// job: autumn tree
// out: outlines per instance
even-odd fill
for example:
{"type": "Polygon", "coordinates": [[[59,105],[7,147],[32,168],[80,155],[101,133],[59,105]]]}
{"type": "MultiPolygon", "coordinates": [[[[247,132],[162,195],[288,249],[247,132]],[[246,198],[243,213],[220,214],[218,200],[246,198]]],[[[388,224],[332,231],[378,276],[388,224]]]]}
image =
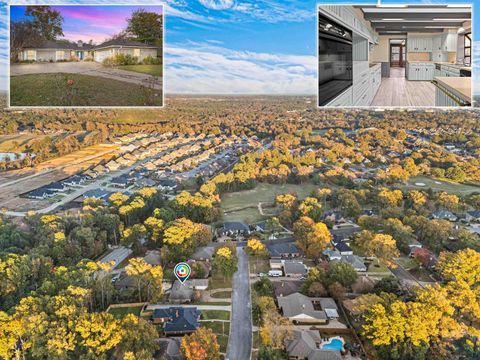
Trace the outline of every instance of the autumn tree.
{"type": "Polygon", "coordinates": [[[149,264],[141,258],[131,258],[129,263],[125,268],[126,274],[134,278],[136,285],[137,293],[139,302],[146,301],[157,301],[163,296],[163,288],[162,284],[163,278],[163,270],[161,266],[153,266],[149,264]]]}
{"type": "Polygon", "coordinates": [[[297,246],[303,251],[306,257],[311,258],[318,258],[323,250],[324,250],[329,246],[332,236],[326,225],[321,222],[316,223],[310,218],[306,216],[302,217],[295,223],[293,228],[297,246]]]}
{"type": "Polygon", "coordinates": [[[97,359],[102,358],[106,359],[106,353],[117,346],[122,341],[122,329],[119,321],[114,318],[110,313],[86,313],[79,317],[75,324],[75,330],[78,334],[80,338],[79,345],[85,354],[91,358],[97,359]]]}
{"type": "Polygon", "coordinates": [[[125,354],[129,353],[133,355],[135,359],[147,360],[148,359],[153,359],[153,353],[159,348],[155,340],[159,337],[157,328],[148,321],[133,314],[127,314],[121,321],[121,326],[123,335],[121,341],[118,345],[117,348],[120,354],[125,354]]]}
{"type": "Polygon", "coordinates": [[[220,347],[217,341],[217,338],[211,329],[200,327],[193,333],[184,337],[181,342],[181,349],[186,359],[187,360],[220,360],[220,347]]]}
{"type": "Polygon", "coordinates": [[[263,243],[257,238],[249,238],[251,239],[247,240],[247,245],[246,250],[249,254],[257,256],[265,256],[267,253],[267,249],[264,243],[263,243]]]}
{"type": "Polygon", "coordinates": [[[358,234],[355,239],[355,243],[363,250],[366,256],[372,256],[378,258],[379,262],[391,267],[396,267],[395,263],[394,258],[399,257],[400,254],[397,248],[395,239],[391,235],[383,234],[374,234],[367,230],[364,230],[358,234]]]}
{"type": "Polygon", "coordinates": [[[237,262],[236,255],[229,246],[222,246],[217,248],[214,254],[212,262],[212,267],[214,271],[218,274],[222,274],[223,276],[230,277],[237,271],[237,262]]]}

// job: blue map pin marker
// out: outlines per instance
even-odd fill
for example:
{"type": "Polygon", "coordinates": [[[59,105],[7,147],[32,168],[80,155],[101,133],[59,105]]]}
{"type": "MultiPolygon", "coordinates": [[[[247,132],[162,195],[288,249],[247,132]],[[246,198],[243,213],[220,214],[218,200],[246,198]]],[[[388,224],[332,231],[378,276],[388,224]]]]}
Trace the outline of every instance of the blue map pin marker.
{"type": "Polygon", "coordinates": [[[191,269],[189,265],[186,263],[182,262],[177,264],[176,265],[174,269],[174,273],[176,277],[182,284],[182,286],[189,277],[191,273],[191,269]]]}

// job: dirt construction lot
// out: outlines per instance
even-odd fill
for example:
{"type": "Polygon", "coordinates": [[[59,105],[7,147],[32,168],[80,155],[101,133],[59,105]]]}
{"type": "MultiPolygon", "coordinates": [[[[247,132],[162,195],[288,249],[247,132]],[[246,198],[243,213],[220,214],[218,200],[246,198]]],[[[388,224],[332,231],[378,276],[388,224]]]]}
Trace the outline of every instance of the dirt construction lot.
{"type": "Polygon", "coordinates": [[[10,171],[2,173],[0,177],[0,208],[5,209],[19,211],[26,209],[39,209],[50,203],[51,200],[35,200],[18,197],[22,194],[47,184],[53,181],[61,180],[102,161],[111,159],[118,152],[118,146],[110,144],[100,144],[83,149],[39,164],[34,168],[10,171]]]}

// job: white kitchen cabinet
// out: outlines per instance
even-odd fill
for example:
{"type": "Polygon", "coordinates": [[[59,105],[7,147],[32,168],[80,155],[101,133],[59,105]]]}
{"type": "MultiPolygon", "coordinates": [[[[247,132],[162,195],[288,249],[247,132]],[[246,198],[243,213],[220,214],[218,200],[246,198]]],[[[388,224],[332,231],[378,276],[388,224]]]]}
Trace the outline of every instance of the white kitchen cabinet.
{"type": "Polygon", "coordinates": [[[433,52],[438,51],[442,51],[443,40],[443,36],[441,35],[435,35],[432,39],[432,50],[433,52]]]}
{"type": "Polygon", "coordinates": [[[350,87],[350,88],[327,104],[326,106],[352,106],[353,104],[352,91],[352,87],[350,87]]]}
{"type": "Polygon", "coordinates": [[[456,52],[457,50],[457,39],[458,35],[455,33],[447,33],[442,35],[442,49],[443,51],[452,52],[456,52]]]}
{"type": "Polygon", "coordinates": [[[428,81],[433,80],[435,67],[433,63],[409,63],[408,66],[407,79],[411,81],[428,81]]]}
{"type": "Polygon", "coordinates": [[[432,39],[431,37],[419,36],[409,36],[407,39],[407,51],[410,52],[431,52],[432,50],[432,39]]]}

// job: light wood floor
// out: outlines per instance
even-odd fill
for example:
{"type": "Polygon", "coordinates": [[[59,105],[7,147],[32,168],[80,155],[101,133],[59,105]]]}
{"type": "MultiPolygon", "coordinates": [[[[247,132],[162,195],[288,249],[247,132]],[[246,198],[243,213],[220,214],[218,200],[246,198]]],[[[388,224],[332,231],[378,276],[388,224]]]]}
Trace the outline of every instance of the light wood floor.
{"type": "Polygon", "coordinates": [[[377,93],[372,102],[371,106],[435,106],[435,86],[429,81],[408,81],[405,77],[405,68],[391,68],[391,69],[389,78],[383,78],[377,93]]]}

